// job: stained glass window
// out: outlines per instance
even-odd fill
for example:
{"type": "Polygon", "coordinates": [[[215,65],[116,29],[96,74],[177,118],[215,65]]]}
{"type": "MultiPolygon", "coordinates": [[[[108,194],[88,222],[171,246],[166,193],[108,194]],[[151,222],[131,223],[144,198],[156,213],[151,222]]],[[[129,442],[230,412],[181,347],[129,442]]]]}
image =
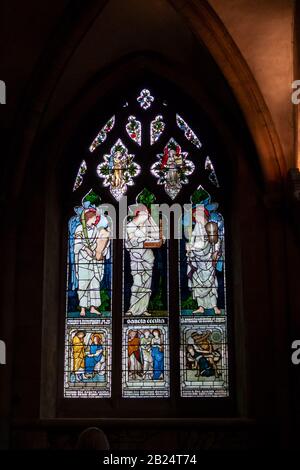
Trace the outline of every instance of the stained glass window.
{"type": "Polygon", "coordinates": [[[91,190],[84,198],[81,205],[74,209],[74,215],[70,218],[68,226],[68,273],[66,297],[67,308],[65,338],[66,349],[65,360],[65,397],[85,398],[102,397],[111,397],[111,378],[112,334],[111,311],[112,277],[112,245],[110,240],[111,220],[106,216],[101,208],[101,198],[91,190]]]}
{"type": "Polygon", "coordinates": [[[74,191],[80,187],[83,181],[83,177],[87,170],[87,165],[85,161],[86,160],[83,160],[80,166],[74,183],[73,190],[74,191]]]}
{"type": "Polygon", "coordinates": [[[213,165],[209,157],[210,156],[207,156],[205,162],[205,171],[206,169],[209,173],[209,180],[217,187],[219,187],[219,184],[217,176],[213,165]]]}
{"type": "Polygon", "coordinates": [[[180,241],[179,258],[180,286],[180,320],[181,342],[180,350],[181,358],[181,393],[182,397],[213,396],[228,396],[228,369],[226,320],[225,275],[225,258],[224,225],[223,217],[218,211],[218,203],[212,201],[210,196],[201,185],[193,194],[191,198],[191,207],[183,219],[184,238],[180,241]]]}
{"type": "Polygon", "coordinates": [[[164,148],[164,152],[157,155],[159,161],[153,165],[151,169],[152,173],[158,180],[158,184],[164,185],[166,193],[173,199],[177,196],[183,184],[188,184],[188,179],[187,177],[193,173],[195,167],[192,161],[187,159],[188,152],[182,152],[179,144],[172,137],[164,148]]]}
{"type": "Polygon", "coordinates": [[[141,122],[137,120],[135,116],[129,116],[128,121],[126,125],[126,129],[127,133],[131,139],[140,145],[141,145],[141,122]]]}
{"type": "Polygon", "coordinates": [[[150,142],[152,146],[158,139],[159,139],[165,128],[165,124],[161,115],[157,115],[153,121],[151,121],[150,136],[150,142]]]}
{"type": "Polygon", "coordinates": [[[143,89],[137,99],[137,100],[142,108],[145,110],[149,108],[154,100],[154,97],[153,97],[148,89],[143,89]]]}
{"type": "Polygon", "coordinates": [[[168,319],[168,245],[163,236],[161,222],[153,210],[155,197],[149,190],[145,189],[138,196],[135,205],[129,207],[129,213],[125,225],[124,243],[125,247],[124,252],[123,290],[124,294],[123,313],[123,397],[141,398],[146,397],[169,397],[169,342],[168,319]]]}
{"type": "Polygon", "coordinates": [[[102,128],[97,135],[93,141],[89,148],[90,152],[92,152],[101,144],[106,140],[108,134],[112,129],[114,127],[115,121],[115,116],[112,116],[102,128]]]}
{"type": "Polygon", "coordinates": [[[179,128],[183,131],[186,138],[194,145],[198,148],[200,149],[202,146],[202,145],[199,139],[193,131],[189,126],[179,114],[177,114],[176,117],[176,121],[179,128]]]}
{"type": "Polygon", "coordinates": [[[99,164],[97,168],[97,173],[104,181],[103,185],[109,187],[112,194],[118,201],[126,193],[128,185],[133,185],[133,178],[139,174],[140,170],[140,166],[133,161],[134,155],[128,153],[128,150],[120,139],[119,139],[111,149],[110,153],[104,155],[104,162],[99,164]]]}
{"type": "Polygon", "coordinates": [[[190,122],[185,111],[177,111],[176,104],[146,88],[140,88],[121,98],[118,109],[111,109],[112,117],[105,123],[84,154],[73,186],[74,196],[78,196],[78,205],[71,210],[68,226],[68,259],[66,303],[64,397],[69,398],[110,398],[113,394],[128,399],[169,398],[175,394],[183,398],[224,397],[229,395],[227,316],[225,280],[225,240],[221,193],[221,172],[213,150],[206,144],[205,135],[196,119],[190,122]],[[116,350],[122,346],[121,360],[115,380],[116,394],[112,389],[112,358],[118,357],[116,350]],[[171,219],[161,209],[165,205],[169,210],[172,203],[183,217],[171,219]],[[177,237],[170,229],[175,226],[182,228],[182,237],[177,237]],[[112,317],[117,325],[113,344],[112,317]],[[170,370],[170,358],[179,365],[170,370]],[[171,384],[178,384],[178,390],[172,389],[171,384]],[[118,238],[113,230],[118,224],[118,238]]]}

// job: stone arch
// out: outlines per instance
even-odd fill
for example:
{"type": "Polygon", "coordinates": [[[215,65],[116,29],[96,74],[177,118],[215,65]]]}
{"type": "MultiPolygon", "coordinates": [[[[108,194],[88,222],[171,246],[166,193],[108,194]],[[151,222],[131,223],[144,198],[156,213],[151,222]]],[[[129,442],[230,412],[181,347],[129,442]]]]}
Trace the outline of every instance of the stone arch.
{"type": "Polygon", "coordinates": [[[272,117],[257,83],[248,65],[234,41],[218,16],[206,0],[197,1],[191,0],[168,0],[180,15],[182,15],[199,40],[206,46],[224,75],[234,94],[244,115],[258,152],[266,183],[275,184],[285,175],[287,170],[279,137],[275,128],[272,117]]]}
{"type": "MultiPolygon", "coordinates": [[[[192,0],[167,0],[175,10],[184,20],[197,38],[206,48],[223,74],[237,101],[246,121],[256,147],[265,181],[269,189],[277,187],[281,179],[284,178],[287,170],[279,137],[275,128],[272,117],[257,83],[250,69],[234,41],[218,16],[206,0],[196,2],[192,0]]],[[[15,149],[20,155],[19,165],[20,169],[16,174],[14,187],[16,196],[22,185],[21,181],[26,162],[30,155],[32,146],[47,110],[49,102],[62,75],[78,46],[108,2],[103,0],[96,5],[79,6],[71,16],[68,8],[50,39],[36,68],[36,73],[33,77],[24,108],[21,112],[22,118],[16,131],[17,140],[15,149]],[[34,103],[34,109],[32,105],[26,106],[26,103],[34,103]]]]}
{"type": "MultiPolygon", "coordinates": [[[[261,157],[261,166],[264,170],[265,180],[270,183],[278,183],[284,174],[284,163],[281,164],[282,152],[278,137],[271,118],[257,85],[247,65],[222,24],[206,2],[188,2],[184,4],[190,6],[190,14],[201,8],[203,17],[207,22],[210,14],[212,18],[211,22],[220,38],[218,44],[211,26],[207,26],[207,31],[202,32],[202,41],[215,59],[235,94],[245,116],[261,157]],[[249,75],[252,82],[253,90],[253,103],[251,97],[244,96],[249,91],[243,84],[249,75]],[[230,57],[230,63],[226,64],[227,56],[231,52],[239,57],[235,59],[230,57]],[[263,163],[265,157],[269,163],[265,167],[263,163]],[[223,46],[221,41],[224,35],[226,35],[223,46]],[[207,34],[206,43],[203,35],[207,34]],[[234,65],[234,59],[239,63],[234,65]],[[206,7],[206,18],[204,13],[206,7]],[[249,125],[250,120],[253,127],[249,125]],[[241,69],[241,76],[238,75],[241,69]]],[[[97,8],[86,7],[83,18],[75,18],[69,23],[66,31],[59,34],[54,43],[50,44],[46,51],[47,59],[43,64],[32,83],[32,89],[20,128],[26,123],[26,127],[19,139],[23,168],[26,168],[38,136],[53,93],[70,59],[81,39],[106,2],[102,2],[97,8]]],[[[48,362],[54,364],[52,351],[42,349],[48,362]]],[[[15,172],[21,176],[15,189],[18,194],[22,181],[23,172],[15,172]]],[[[38,297],[34,311],[39,311],[42,300],[38,297]]],[[[32,249],[25,261],[32,264],[32,249]]],[[[42,272],[44,260],[39,260],[39,272],[42,272]]],[[[53,274],[59,276],[59,270],[49,272],[49,277],[53,274]]],[[[200,16],[194,13],[194,20],[199,23],[200,16]]],[[[27,253],[28,249],[27,245],[20,247],[22,251],[27,253]]],[[[54,401],[54,396],[49,387],[49,398],[54,401]]],[[[55,234],[59,239],[58,226],[54,226],[55,234]]],[[[181,15],[187,14],[183,6],[179,11],[181,15]]],[[[265,277],[261,277],[261,285],[266,285],[265,277]]],[[[51,245],[50,240],[46,237],[43,243],[51,245]]],[[[62,143],[58,140],[53,147],[57,144],[60,150],[62,143]]],[[[51,252],[57,253],[55,245],[51,252]]],[[[55,291],[55,297],[59,298],[59,293],[55,291]]],[[[39,281],[42,285],[42,275],[39,281]]],[[[36,210],[41,210],[39,205],[36,210]]],[[[243,395],[242,400],[246,401],[243,395]]],[[[263,215],[260,220],[264,220],[263,215]]],[[[248,264],[244,260],[244,265],[248,264]]]]}

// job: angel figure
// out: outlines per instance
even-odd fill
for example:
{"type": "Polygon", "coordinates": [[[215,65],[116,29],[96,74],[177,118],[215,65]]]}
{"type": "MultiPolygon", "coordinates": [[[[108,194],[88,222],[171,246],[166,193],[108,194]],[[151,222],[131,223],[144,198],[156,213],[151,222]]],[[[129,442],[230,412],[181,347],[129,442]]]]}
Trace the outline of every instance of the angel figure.
{"type": "Polygon", "coordinates": [[[149,210],[145,206],[140,210],[136,210],[133,219],[127,223],[126,230],[126,238],[125,245],[130,255],[130,260],[131,272],[133,279],[133,283],[131,289],[130,307],[125,315],[142,315],[149,316],[148,307],[151,294],[151,288],[154,260],[155,259],[153,251],[151,248],[151,242],[160,244],[160,229],[152,217],[149,210]],[[149,248],[147,243],[150,243],[149,248]]]}
{"type": "Polygon", "coordinates": [[[209,219],[209,214],[203,205],[198,205],[193,212],[193,217],[195,224],[190,239],[186,245],[187,259],[188,263],[187,266],[188,284],[192,291],[192,296],[197,302],[198,308],[192,313],[204,313],[205,309],[214,309],[215,314],[220,314],[221,310],[217,306],[218,290],[218,284],[215,267],[220,254],[220,241],[217,234],[210,236],[206,230],[213,224],[208,225],[209,219]]]}
{"type": "Polygon", "coordinates": [[[126,165],[126,157],[125,159],[120,151],[116,151],[113,156],[112,167],[113,172],[112,179],[112,187],[115,189],[122,189],[125,183],[123,172],[124,169],[126,165]]]}
{"type": "Polygon", "coordinates": [[[87,308],[92,313],[100,315],[99,308],[101,304],[100,288],[104,275],[104,261],[110,257],[110,233],[108,221],[106,217],[100,214],[96,208],[91,205],[86,208],[77,208],[77,217],[72,218],[69,225],[70,247],[71,281],[71,289],[77,289],[80,311],[80,316],[85,316],[87,308]]]}

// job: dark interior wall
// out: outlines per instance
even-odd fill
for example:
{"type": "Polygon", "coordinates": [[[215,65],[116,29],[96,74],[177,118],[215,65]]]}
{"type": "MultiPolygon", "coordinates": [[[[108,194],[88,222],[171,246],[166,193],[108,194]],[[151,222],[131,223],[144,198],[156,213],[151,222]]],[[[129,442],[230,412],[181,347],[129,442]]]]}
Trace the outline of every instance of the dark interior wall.
{"type": "MultiPolygon", "coordinates": [[[[119,446],[150,445],[161,445],[161,433],[157,434],[154,423],[138,422],[143,430],[142,437],[134,430],[130,431],[131,442],[125,434],[129,422],[119,422],[117,431],[109,420],[101,420],[101,414],[95,410],[89,411],[85,403],[68,411],[56,398],[60,393],[57,381],[61,357],[56,353],[62,349],[59,344],[62,309],[64,285],[61,254],[64,250],[62,237],[65,201],[60,200],[61,188],[60,183],[61,159],[66,158],[71,169],[74,152],[68,153],[68,143],[84,111],[85,101],[84,93],[75,108],[70,109],[68,114],[73,117],[71,125],[63,127],[66,114],[49,132],[49,136],[42,135],[32,153],[32,163],[26,173],[22,194],[22,216],[18,221],[17,237],[18,241],[16,282],[18,295],[15,300],[15,322],[14,335],[20,339],[14,344],[13,411],[14,446],[28,446],[27,440],[36,439],[36,446],[44,445],[63,446],[66,438],[69,446],[80,427],[80,420],[89,416],[93,419],[98,419],[119,446]],[[75,418],[75,428],[69,428],[68,421],[57,420],[57,429],[54,424],[58,416],[67,416],[75,418]],[[24,350],[30,359],[30,367],[24,366],[24,350]],[[23,307],[29,305],[24,316],[23,307]],[[44,424],[36,424],[41,417],[44,424]]],[[[227,439],[235,446],[238,434],[244,436],[238,440],[240,446],[254,445],[254,435],[260,427],[251,427],[249,419],[260,420],[266,426],[279,426],[279,416],[273,414],[276,407],[276,393],[268,394],[270,387],[276,388],[276,376],[271,366],[267,375],[264,368],[257,367],[268,354],[275,354],[280,359],[273,322],[275,314],[271,299],[272,286],[269,277],[269,265],[270,249],[268,239],[270,210],[263,201],[263,191],[259,176],[245,149],[252,145],[246,132],[242,133],[238,143],[233,140],[237,125],[223,127],[224,153],[231,152],[228,163],[232,172],[231,183],[235,189],[230,198],[229,234],[228,246],[232,261],[231,271],[233,304],[234,339],[236,362],[236,378],[238,410],[212,428],[211,446],[222,447],[227,439]]],[[[183,432],[181,423],[171,432],[167,429],[163,431],[164,439],[176,437],[175,441],[188,443],[191,438],[189,425],[185,422],[187,430],[183,432]]],[[[209,446],[198,422],[199,429],[191,442],[199,441],[209,446]]],[[[279,256],[282,246],[279,242],[275,249],[279,256]]],[[[213,412],[214,419],[223,415],[221,409],[218,413],[213,412]]],[[[235,106],[233,101],[232,105],[233,123],[235,106]]],[[[276,291],[277,304],[281,293],[276,291]]]]}
{"type": "MultiPolygon", "coordinates": [[[[300,178],[299,169],[293,169],[290,173],[290,178],[287,184],[288,199],[288,203],[285,209],[287,256],[285,262],[288,273],[286,281],[288,293],[286,303],[288,326],[286,341],[291,355],[294,350],[291,346],[295,340],[299,342],[300,338],[299,294],[298,291],[299,280],[300,246],[299,240],[300,234],[300,178]]],[[[299,397],[300,383],[300,365],[292,364],[290,356],[289,361],[290,391],[291,395],[289,407],[291,418],[291,442],[297,447],[300,437],[299,423],[300,415],[299,397]]],[[[300,62],[299,57],[300,47],[300,6],[299,2],[295,2],[294,41],[294,74],[293,79],[298,80],[300,76],[300,62]]],[[[299,105],[294,105],[294,142],[295,160],[299,162],[299,105]]]]}
{"type": "MultiPolygon", "coordinates": [[[[283,442],[287,435],[289,422],[289,383],[287,357],[289,305],[297,305],[294,291],[286,280],[295,266],[288,260],[297,259],[299,249],[283,207],[285,199],[284,190],[275,201],[267,199],[256,153],[243,118],[225,81],[209,55],[194,38],[181,19],[161,2],[157,2],[157,8],[164,8],[160,19],[153,8],[144,7],[132,1],[132,8],[117,10],[113,3],[101,16],[93,2],[88,2],[90,15],[83,15],[82,23],[74,16],[76,37],[81,38],[72,53],[67,39],[60,45],[69,51],[69,60],[60,69],[61,51],[52,57],[52,68],[58,72],[56,82],[48,71],[47,59],[43,67],[35,72],[33,79],[40,93],[30,87],[23,108],[23,120],[19,117],[14,135],[15,155],[6,139],[8,153],[6,191],[3,197],[3,220],[9,221],[9,230],[3,231],[5,279],[2,324],[7,340],[9,363],[1,372],[7,386],[3,388],[3,437],[10,435],[10,444],[15,447],[69,447],[73,445],[78,431],[92,422],[100,423],[107,431],[115,448],[162,448],[174,443],[175,448],[191,448],[250,447],[262,445],[264,435],[269,435],[267,444],[283,442]],[[224,149],[231,175],[231,212],[229,218],[233,308],[232,315],[235,354],[236,412],[226,419],[216,415],[214,420],[176,421],[172,427],[166,422],[146,420],[138,422],[103,420],[98,416],[89,419],[79,411],[81,419],[70,421],[57,418],[65,413],[59,408],[57,382],[60,319],[63,281],[61,271],[63,217],[61,199],[60,172],[62,159],[67,159],[73,175],[82,156],[68,153],[69,144],[78,128],[78,124],[95,112],[95,104],[112,91],[116,92],[138,76],[148,72],[177,84],[209,118],[224,149]],[[138,17],[139,43],[133,29],[138,17]],[[12,207],[18,207],[17,218],[12,212],[12,207]],[[286,231],[293,242],[287,242],[286,231]]],[[[66,37],[74,35],[74,25],[66,25],[64,33],[66,37]]],[[[3,438],[3,445],[7,445],[8,439],[3,438]]]]}

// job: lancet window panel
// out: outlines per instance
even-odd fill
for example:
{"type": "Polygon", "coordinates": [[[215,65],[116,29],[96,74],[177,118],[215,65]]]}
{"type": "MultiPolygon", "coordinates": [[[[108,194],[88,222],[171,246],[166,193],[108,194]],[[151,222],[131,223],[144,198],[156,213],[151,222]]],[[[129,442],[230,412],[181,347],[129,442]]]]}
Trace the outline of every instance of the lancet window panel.
{"type": "Polygon", "coordinates": [[[98,398],[111,396],[112,338],[112,289],[113,267],[113,252],[111,240],[112,221],[105,214],[101,208],[101,198],[91,190],[83,199],[80,206],[74,207],[74,215],[70,218],[68,226],[68,249],[66,299],[65,343],[65,364],[64,397],[69,398],[98,398]]]}
{"type": "Polygon", "coordinates": [[[79,168],[74,174],[72,192],[78,200],[68,221],[68,242],[66,300],[64,372],[64,398],[110,398],[117,395],[125,399],[168,398],[175,394],[184,398],[227,397],[229,392],[228,333],[225,270],[225,241],[224,220],[218,198],[220,194],[221,183],[214,153],[206,144],[206,136],[194,119],[190,124],[188,113],[176,110],[176,104],[156,94],[154,89],[142,88],[121,100],[102,121],[99,115],[100,126],[87,143],[85,153],[77,159],[79,168]],[[157,204],[178,204],[182,211],[182,218],[178,223],[182,228],[182,238],[178,240],[166,229],[169,221],[157,211],[157,204]],[[118,203],[126,201],[130,201],[124,223],[118,240],[113,241],[113,221],[107,209],[109,201],[118,212],[118,203]],[[121,357],[118,371],[112,370],[117,357],[121,357]],[[170,359],[178,366],[170,370],[170,359]],[[186,213],[184,203],[191,205],[186,213]],[[112,376],[116,389],[112,390],[112,376]],[[173,389],[177,382],[178,390],[173,389]]]}

